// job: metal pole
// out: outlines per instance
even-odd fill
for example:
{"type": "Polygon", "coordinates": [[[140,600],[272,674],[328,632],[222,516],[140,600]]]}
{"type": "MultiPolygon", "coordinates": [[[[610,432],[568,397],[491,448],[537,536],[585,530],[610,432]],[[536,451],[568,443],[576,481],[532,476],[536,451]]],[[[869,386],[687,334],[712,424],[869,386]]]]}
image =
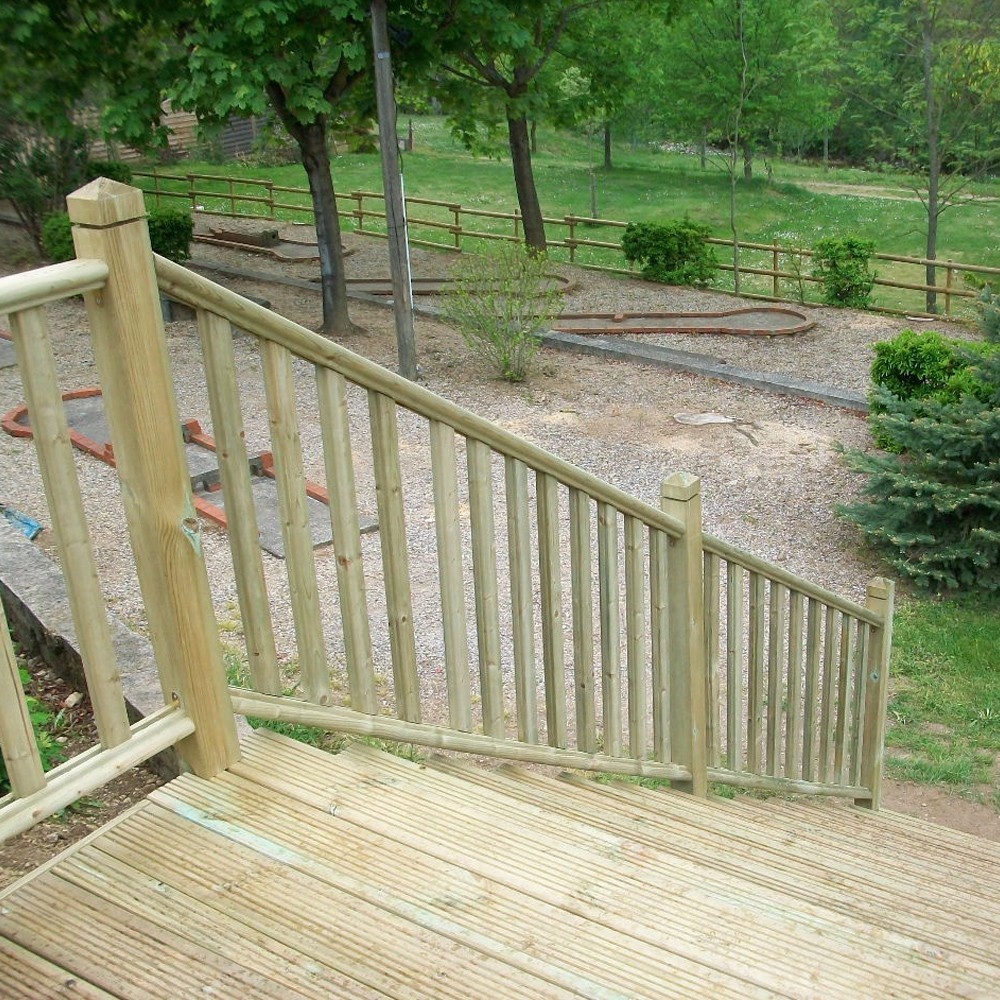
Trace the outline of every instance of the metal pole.
{"type": "Polygon", "coordinates": [[[371,9],[375,75],[380,144],[395,322],[400,374],[409,379],[416,379],[416,361],[413,319],[412,290],[408,277],[408,247],[406,221],[395,119],[395,105],[387,25],[386,0],[372,0],[371,9]]]}

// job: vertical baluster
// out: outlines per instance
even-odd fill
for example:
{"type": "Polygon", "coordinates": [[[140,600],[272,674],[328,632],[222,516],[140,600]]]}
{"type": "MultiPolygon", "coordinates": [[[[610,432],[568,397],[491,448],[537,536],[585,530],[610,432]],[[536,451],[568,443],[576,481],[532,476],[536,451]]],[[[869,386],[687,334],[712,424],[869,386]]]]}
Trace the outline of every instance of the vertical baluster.
{"type": "Polygon", "coordinates": [[[620,676],[620,605],[619,552],[617,512],[611,504],[598,502],[599,597],[600,613],[604,751],[612,756],[620,756],[622,752],[622,722],[620,676]]]}
{"type": "Polygon", "coordinates": [[[264,366],[266,396],[291,603],[303,689],[306,698],[319,704],[328,704],[330,697],[329,671],[326,658],[308,508],[297,414],[292,354],[285,348],[271,341],[262,341],[261,348],[264,366]]]}
{"type": "Polygon", "coordinates": [[[821,637],[822,615],[822,606],[816,598],[808,598],[807,633],[803,725],[802,779],[811,781],[816,772],[816,754],[823,744],[819,738],[819,726],[817,718],[817,701],[820,695],[820,666],[822,655],[821,637]]]}
{"type": "Polygon", "coordinates": [[[548,744],[564,748],[567,744],[565,659],[562,606],[558,484],[555,477],[537,472],[536,477],[543,665],[545,686],[546,719],[548,744]]]}
{"type": "Polygon", "coordinates": [[[505,460],[505,476],[508,522],[508,544],[510,569],[516,710],[519,740],[530,743],[538,743],[537,699],[534,637],[530,523],[527,488],[527,469],[522,462],[507,456],[505,460]]]}
{"type": "Polygon", "coordinates": [[[0,603],[0,748],[13,795],[22,798],[42,789],[46,784],[40,755],[21,683],[18,665],[11,641],[8,624],[2,603],[0,603]]]}
{"type": "Polygon", "coordinates": [[[841,784],[845,779],[846,745],[848,734],[848,728],[850,681],[853,670],[854,652],[854,633],[858,621],[849,615],[842,615],[838,672],[834,767],[834,780],[841,784]]]}
{"type": "Polygon", "coordinates": [[[669,609],[668,592],[668,537],[664,532],[649,528],[650,570],[651,667],[652,689],[653,758],[663,762],[671,760],[670,717],[669,609]]]}
{"type": "Polygon", "coordinates": [[[800,748],[802,744],[802,669],[804,621],[804,597],[801,592],[792,591],[790,596],[788,633],[787,708],[785,743],[785,776],[797,779],[800,763],[800,748]]]}
{"type": "Polygon", "coordinates": [[[316,368],[318,406],[323,444],[325,469],[338,582],[338,591],[351,703],[355,710],[374,715],[378,710],[361,544],[360,527],[347,405],[346,381],[340,374],[324,368],[316,368]]]}
{"type": "Polygon", "coordinates": [[[706,693],[708,730],[706,735],[708,751],[708,762],[710,766],[719,766],[721,759],[721,736],[720,719],[721,711],[719,686],[721,617],[720,594],[720,558],[716,555],[705,551],[703,562],[703,580],[705,633],[706,693]]]}
{"type": "Polygon", "coordinates": [[[274,695],[282,693],[274,637],[260,547],[256,511],[254,506],[230,323],[221,317],[198,309],[198,329],[202,346],[211,416],[227,510],[228,534],[247,652],[250,674],[255,690],[274,695]]]}
{"type": "Polygon", "coordinates": [[[467,627],[463,573],[461,526],[458,497],[455,435],[451,427],[438,421],[430,421],[431,457],[439,576],[445,653],[445,667],[449,708],[449,722],[452,728],[467,731],[472,729],[467,627]]]}
{"type": "Polygon", "coordinates": [[[77,633],[88,690],[101,743],[106,747],[114,747],[129,739],[129,727],[118,664],[112,641],[70,442],[66,416],[59,388],[48,325],[43,309],[38,308],[11,315],[11,324],[21,377],[29,409],[35,444],[67,589],[73,621],[77,633]]]}
{"type": "Polygon", "coordinates": [[[636,517],[626,516],[624,521],[625,561],[626,663],[628,682],[629,749],[633,758],[644,759],[647,751],[647,729],[648,702],[646,687],[645,566],[642,523],[636,517]]]}
{"type": "Polygon", "coordinates": [[[850,732],[848,752],[848,779],[851,784],[859,784],[861,763],[861,743],[864,727],[864,702],[865,680],[868,671],[870,626],[867,622],[858,621],[857,626],[853,675],[851,680],[852,686],[852,698],[850,732]]]}
{"type": "Polygon", "coordinates": [[[575,716],[578,748],[591,753],[597,751],[596,717],[594,683],[594,653],[591,524],[590,498],[580,490],[571,489],[569,495],[570,513],[571,596],[572,606],[575,703],[575,716]]]}
{"type": "Polygon", "coordinates": [[[743,734],[744,694],[744,678],[743,669],[745,656],[744,641],[745,613],[744,599],[745,585],[745,572],[743,567],[733,563],[727,563],[727,763],[729,768],[738,771],[743,769],[744,757],[743,734]]]}
{"type": "Polygon", "coordinates": [[[783,720],[784,676],[785,602],[786,588],[772,580],[769,589],[767,691],[766,771],[768,775],[777,776],[781,771],[780,753],[781,749],[783,720]]]}
{"type": "Polygon", "coordinates": [[[759,573],[750,571],[749,624],[748,702],[747,715],[747,744],[746,748],[747,770],[756,774],[760,774],[762,733],[764,716],[764,658],[765,636],[765,578],[759,573]]]}
{"type": "Polygon", "coordinates": [[[869,661],[864,678],[865,687],[864,700],[865,704],[860,775],[860,783],[871,792],[871,799],[856,800],[856,804],[873,809],[880,808],[889,661],[891,653],[893,626],[894,582],[881,578],[875,578],[867,585],[866,606],[880,617],[882,625],[872,627],[869,639],[869,661]]]}
{"type": "Polygon", "coordinates": [[[495,738],[504,738],[504,712],[501,665],[497,578],[497,560],[493,505],[493,486],[490,447],[479,441],[468,439],[467,448],[472,555],[480,681],[484,733],[495,738]]]}
{"type": "Polygon", "coordinates": [[[833,721],[835,705],[835,665],[837,661],[837,644],[838,640],[837,611],[828,605],[825,609],[821,704],[820,740],[818,750],[819,757],[818,780],[825,783],[829,778],[834,726],[833,721]]]}
{"type": "Polygon", "coordinates": [[[398,429],[394,401],[381,394],[369,389],[369,407],[381,551],[385,588],[397,714],[401,718],[415,723],[421,720],[407,542],[399,456],[398,429]]]}

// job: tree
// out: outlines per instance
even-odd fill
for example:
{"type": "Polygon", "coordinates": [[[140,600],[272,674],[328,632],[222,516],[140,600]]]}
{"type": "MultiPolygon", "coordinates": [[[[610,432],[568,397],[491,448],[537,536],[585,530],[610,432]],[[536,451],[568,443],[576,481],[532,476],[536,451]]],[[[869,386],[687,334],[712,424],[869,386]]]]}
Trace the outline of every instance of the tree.
{"type": "Polygon", "coordinates": [[[740,291],[737,191],[741,161],[743,180],[751,180],[754,151],[762,146],[777,145],[784,131],[816,121],[827,102],[817,64],[823,62],[823,20],[814,0],[707,0],[686,10],[673,25],[669,35],[672,60],[664,72],[665,91],[662,120],[677,136],[703,141],[706,135],[715,135],[723,148],[720,159],[730,180],[730,224],[734,242],[733,261],[735,291],[740,291]]]}
{"type": "Polygon", "coordinates": [[[440,32],[445,76],[440,81],[440,93],[460,135],[470,144],[481,125],[489,129],[502,121],[506,127],[526,245],[540,251],[546,248],[545,230],[532,166],[529,120],[543,114],[557,88],[549,72],[559,46],[583,11],[598,5],[602,0],[468,0],[457,8],[454,20],[440,32]]]}
{"type": "Polygon", "coordinates": [[[848,453],[849,466],[870,476],[864,492],[868,500],[843,507],[838,513],[855,523],[894,568],[921,586],[937,591],[962,589],[1000,590],[1000,413],[1000,353],[991,353],[979,359],[975,375],[981,391],[948,403],[932,398],[901,399],[882,387],[874,393],[879,412],[871,417],[875,433],[898,444],[902,455],[848,453]]]}
{"type": "Polygon", "coordinates": [[[163,39],[150,29],[152,8],[137,0],[128,10],[109,12],[107,5],[93,0],[35,0],[31,3],[0,5],[0,196],[9,199],[41,254],[41,226],[45,215],[65,208],[65,195],[88,179],[87,166],[90,142],[96,136],[120,139],[134,145],[147,145],[163,137],[157,126],[160,112],[159,77],[163,39]],[[108,98],[119,93],[120,102],[111,109],[108,98]]]}
{"type": "Polygon", "coordinates": [[[320,0],[278,0],[249,4],[242,0],[183,1],[172,13],[176,34],[183,48],[183,60],[175,62],[168,85],[177,104],[207,119],[225,119],[230,113],[261,114],[269,106],[298,146],[311,193],[319,250],[323,313],[321,333],[340,337],[356,329],[349,318],[340,226],[328,147],[329,130],[332,120],[373,111],[373,93],[357,85],[370,74],[371,60],[367,5],[360,0],[331,3],[320,0]]]}
{"type": "MultiPolygon", "coordinates": [[[[847,6],[843,20],[849,76],[846,89],[854,119],[867,124],[870,152],[922,175],[922,183],[913,187],[926,212],[926,285],[934,286],[941,215],[958,202],[970,183],[1000,166],[1000,42],[996,27],[1000,6],[995,0],[873,0],[847,6]]],[[[926,291],[926,310],[936,312],[936,292],[926,291]]]]}

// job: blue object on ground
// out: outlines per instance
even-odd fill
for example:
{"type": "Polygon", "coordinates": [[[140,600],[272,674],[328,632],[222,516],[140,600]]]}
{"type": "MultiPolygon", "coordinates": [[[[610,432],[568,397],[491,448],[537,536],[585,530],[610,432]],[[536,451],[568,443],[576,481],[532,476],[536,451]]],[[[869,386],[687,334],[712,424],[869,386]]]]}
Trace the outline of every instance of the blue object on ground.
{"type": "Polygon", "coordinates": [[[34,540],[43,529],[42,525],[37,521],[29,516],[13,508],[0,503],[0,513],[15,527],[30,540],[34,540]]]}

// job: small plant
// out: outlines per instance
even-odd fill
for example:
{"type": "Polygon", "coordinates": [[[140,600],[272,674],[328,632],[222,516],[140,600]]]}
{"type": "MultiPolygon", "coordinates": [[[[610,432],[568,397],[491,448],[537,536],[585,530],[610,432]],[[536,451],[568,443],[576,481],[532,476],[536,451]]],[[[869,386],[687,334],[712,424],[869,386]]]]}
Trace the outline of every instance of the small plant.
{"type": "MultiPolygon", "coordinates": [[[[64,759],[64,755],[53,734],[57,721],[56,716],[37,699],[30,695],[25,698],[29,717],[33,729],[43,768],[46,772],[64,759]]],[[[9,777],[2,755],[0,755],[0,796],[8,793],[11,789],[9,777]]],[[[27,670],[21,666],[19,672],[22,688],[26,689],[30,681],[30,676],[27,670]]]]}
{"type": "Polygon", "coordinates": [[[46,257],[52,262],[56,263],[72,259],[76,256],[72,236],[72,225],[68,215],[64,212],[57,212],[46,217],[42,225],[41,235],[42,243],[46,257]]]}
{"type": "Polygon", "coordinates": [[[154,252],[175,262],[182,262],[190,258],[190,245],[193,235],[193,219],[188,211],[172,207],[157,207],[150,210],[148,220],[151,245],[154,252]]]}
{"type": "Polygon", "coordinates": [[[626,228],[621,244],[623,255],[630,264],[640,264],[643,278],[668,284],[705,286],[713,280],[718,265],[714,252],[706,241],[710,234],[708,227],[683,219],[664,224],[630,223],[626,228]]]}
{"type": "Polygon", "coordinates": [[[871,295],[876,275],[869,265],[876,248],[874,242],[851,236],[825,238],[816,244],[814,255],[814,275],[822,281],[823,299],[826,304],[840,307],[867,308],[871,303],[871,295]]]}
{"type": "Polygon", "coordinates": [[[131,186],[133,179],[133,173],[128,164],[121,161],[95,160],[88,160],[84,167],[83,173],[86,181],[91,181],[99,177],[105,177],[131,186]]]}
{"type": "Polygon", "coordinates": [[[1000,297],[993,292],[991,285],[985,283],[976,303],[976,308],[978,316],[978,326],[986,341],[992,343],[1000,343],[1000,297]]]}
{"type": "Polygon", "coordinates": [[[881,412],[872,415],[873,431],[896,445],[900,454],[887,455],[852,452],[846,456],[850,468],[868,475],[864,501],[842,507],[837,512],[857,525],[868,540],[897,572],[911,579],[919,586],[932,591],[1000,591],[1000,468],[996,460],[1000,443],[1000,351],[985,355],[972,372],[986,399],[969,393],[950,403],[924,397],[903,400],[884,389],[875,390],[881,412]]]}
{"type": "MultiPolygon", "coordinates": [[[[190,258],[190,245],[193,235],[193,219],[189,213],[180,209],[168,207],[159,207],[151,209],[147,218],[152,251],[177,262],[182,262],[190,258]]],[[[42,229],[42,241],[46,256],[54,263],[72,259],[75,255],[72,237],[72,225],[66,212],[58,212],[46,217],[42,229]]]]}
{"type": "MultiPolygon", "coordinates": [[[[872,381],[877,390],[870,395],[869,412],[876,415],[886,412],[887,400],[905,401],[926,399],[948,404],[969,396],[985,401],[991,390],[976,374],[975,361],[996,351],[992,344],[961,341],[945,337],[934,331],[916,332],[907,328],[891,339],[875,344],[875,359],[871,371],[872,381]]],[[[880,425],[872,425],[876,443],[887,450],[900,451],[899,444],[886,437],[880,425]]]]}
{"type": "Polygon", "coordinates": [[[545,273],[546,259],[544,255],[531,253],[518,243],[504,243],[480,256],[463,257],[453,272],[454,288],[444,298],[443,317],[456,327],[472,350],[486,358],[504,380],[522,382],[540,346],[542,333],[561,309],[561,290],[545,273]]]}

